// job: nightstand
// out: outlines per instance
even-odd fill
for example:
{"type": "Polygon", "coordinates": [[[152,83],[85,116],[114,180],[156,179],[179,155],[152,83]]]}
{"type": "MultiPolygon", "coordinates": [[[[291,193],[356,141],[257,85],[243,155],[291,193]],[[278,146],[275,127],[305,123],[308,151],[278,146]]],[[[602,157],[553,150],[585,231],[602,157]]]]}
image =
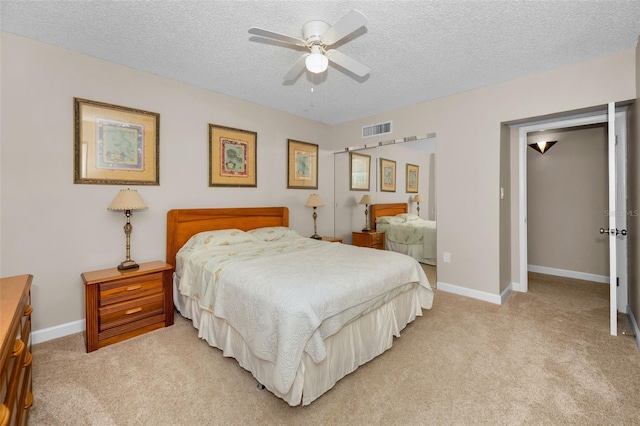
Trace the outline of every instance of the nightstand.
{"type": "Polygon", "coordinates": [[[383,250],[385,249],[385,233],[383,232],[369,231],[371,232],[352,232],[352,245],[363,247],[367,247],[372,248],[383,250]]]}
{"type": "Polygon", "coordinates": [[[323,241],[334,242],[342,243],[343,241],[343,239],[339,237],[324,236],[320,239],[323,241]]]}
{"type": "Polygon", "coordinates": [[[160,328],[172,325],[174,321],[172,281],[172,266],[160,261],[139,264],[139,269],[120,271],[116,267],[107,269],[82,273],[85,289],[86,333],[85,339],[87,352],[160,328]]]}

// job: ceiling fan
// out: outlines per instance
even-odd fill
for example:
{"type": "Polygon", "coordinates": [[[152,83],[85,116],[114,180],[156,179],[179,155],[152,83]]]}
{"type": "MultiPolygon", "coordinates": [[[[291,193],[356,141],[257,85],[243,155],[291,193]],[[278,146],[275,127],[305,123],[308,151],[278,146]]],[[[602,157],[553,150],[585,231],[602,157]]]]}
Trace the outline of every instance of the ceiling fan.
{"type": "Polygon", "coordinates": [[[327,47],[331,46],[365,25],[368,20],[361,12],[353,10],[332,26],[322,21],[311,21],[304,24],[302,28],[302,39],[260,28],[251,28],[248,33],[290,44],[308,48],[311,53],[306,53],[300,57],[283,77],[283,81],[291,81],[298,77],[305,67],[312,73],[322,73],[327,69],[329,61],[360,77],[366,76],[371,71],[368,67],[346,55],[334,49],[327,50],[327,47]]]}

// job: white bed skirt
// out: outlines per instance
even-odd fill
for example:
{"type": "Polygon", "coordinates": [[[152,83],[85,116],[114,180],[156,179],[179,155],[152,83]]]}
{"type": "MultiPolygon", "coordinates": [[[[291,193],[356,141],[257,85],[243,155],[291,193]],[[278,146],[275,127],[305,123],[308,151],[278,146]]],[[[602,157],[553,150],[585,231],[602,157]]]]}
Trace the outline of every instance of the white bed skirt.
{"type": "MultiPolygon", "coordinates": [[[[418,262],[434,266],[436,266],[436,258],[434,257],[424,258],[424,248],[422,243],[416,244],[406,244],[390,241],[387,239],[385,242],[385,246],[386,250],[405,254],[410,256],[417,260],[418,262]]],[[[434,252],[435,255],[435,249],[434,252]]]]}
{"type": "Polygon", "coordinates": [[[213,346],[222,350],[224,356],[235,358],[243,368],[251,372],[255,378],[275,395],[283,399],[292,406],[309,404],[334,386],[336,382],[362,365],[392,347],[394,336],[399,337],[402,329],[422,313],[417,285],[413,285],[410,289],[399,294],[386,303],[345,326],[337,333],[326,339],[327,357],[319,363],[315,363],[308,354],[304,353],[291,388],[287,394],[281,394],[272,386],[274,371],[273,363],[255,357],[238,332],[229,325],[226,321],[214,316],[211,312],[200,309],[197,302],[180,294],[177,290],[174,282],[174,303],[182,316],[192,320],[194,327],[199,330],[198,336],[213,346]]]}

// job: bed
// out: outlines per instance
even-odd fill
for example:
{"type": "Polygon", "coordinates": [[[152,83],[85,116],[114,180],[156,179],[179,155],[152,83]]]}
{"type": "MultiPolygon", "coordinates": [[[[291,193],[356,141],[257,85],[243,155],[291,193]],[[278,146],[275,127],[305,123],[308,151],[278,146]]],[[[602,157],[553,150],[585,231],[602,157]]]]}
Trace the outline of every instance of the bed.
{"type": "Polygon", "coordinates": [[[337,381],[391,347],[395,336],[433,303],[433,292],[424,272],[414,259],[388,252],[301,237],[288,228],[288,209],[284,207],[205,209],[182,209],[168,211],[166,259],[174,268],[174,304],[182,316],[191,320],[200,337],[248,370],[260,384],[292,406],[309,404],[334,386],[337,381]]]}
{"type": "Polygon", "coordinates": [[[422,219],[415,215],[409,214],[407,203],[388,203],[370,205],[371,213],[371,229],[381,232],[385,232],[385,246],[386,250],[407,254],[422,263],[435,266],[437,260],[436,237],[436,222],[422,219]]]}

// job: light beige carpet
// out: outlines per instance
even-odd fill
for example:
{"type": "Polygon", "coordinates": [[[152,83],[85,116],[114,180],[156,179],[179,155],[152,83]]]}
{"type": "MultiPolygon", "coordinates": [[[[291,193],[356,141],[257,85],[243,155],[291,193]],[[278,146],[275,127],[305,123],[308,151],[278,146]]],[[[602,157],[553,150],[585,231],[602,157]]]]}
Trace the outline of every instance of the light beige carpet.
{"type": "MultiPolygon", "coordinates": [[[[531,274],[528,293],[513,293],[502,307],[436,290],[434,307],[407,327],[391,349],[338,382],[334,388],[307,407],[291,407],[267,391],[258,389],[252,375],[241,368],[234,359],[224,358],[220,351],[199,340],[191,323],[177,315],[175,325],[86,354],[81,333],[34,346],[34,405],[31,411],[31,425],[231,425],[235,424],[356,425],[459,425],[476,424],[499,425],[631,425],[640,423],[640,353],[630,336],[609,336],[607,285],[531,274]]],[[[619,331],[631,332],[625,316],[619,316],[619,331]]]]}

